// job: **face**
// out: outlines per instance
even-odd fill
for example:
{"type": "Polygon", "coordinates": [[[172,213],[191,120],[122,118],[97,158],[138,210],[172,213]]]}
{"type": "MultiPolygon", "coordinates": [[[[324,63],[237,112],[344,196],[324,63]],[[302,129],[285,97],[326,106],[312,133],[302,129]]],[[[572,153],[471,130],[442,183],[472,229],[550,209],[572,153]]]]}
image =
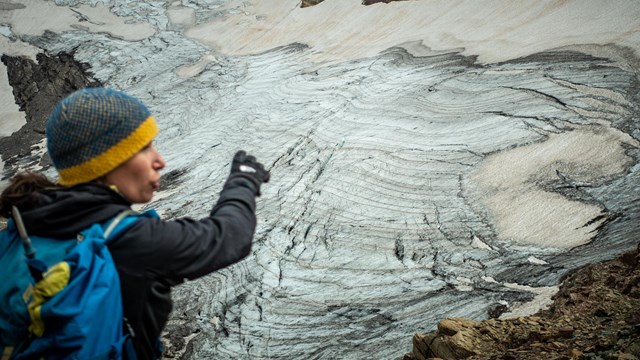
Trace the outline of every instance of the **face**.
{"type": "Polygon", "coordinates": [[[103,177],[103,182],[109,185],[115,185],[120,193],[128,200],[133,203],[146,203],[152,200],[153,194],[160,186],[160,170],[165,167],[165,161],[152,144],[150,143],[138,153],[103,177]]]}

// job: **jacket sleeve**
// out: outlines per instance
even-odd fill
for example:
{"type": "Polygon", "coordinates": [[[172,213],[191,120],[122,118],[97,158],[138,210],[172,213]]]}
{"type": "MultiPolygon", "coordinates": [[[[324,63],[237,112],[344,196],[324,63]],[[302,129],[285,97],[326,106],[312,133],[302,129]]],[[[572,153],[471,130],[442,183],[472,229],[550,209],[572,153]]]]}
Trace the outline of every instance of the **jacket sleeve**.
{"type": "Polygon", "coordinates": [[[184,279],[194,279],[238,262],[249,254],[256,225],[255,206],[256,186],[244,177],[232,177],[228,179],[221,192],[219,199],[207,218],[199,220],[184,218],[168,221],[152,218],[141,218],[112,245],[119,248],[120,260],[128,263],[127,268],[145,272],[145,276],[151,278],[167,278],[179,283],[184,279]]]}

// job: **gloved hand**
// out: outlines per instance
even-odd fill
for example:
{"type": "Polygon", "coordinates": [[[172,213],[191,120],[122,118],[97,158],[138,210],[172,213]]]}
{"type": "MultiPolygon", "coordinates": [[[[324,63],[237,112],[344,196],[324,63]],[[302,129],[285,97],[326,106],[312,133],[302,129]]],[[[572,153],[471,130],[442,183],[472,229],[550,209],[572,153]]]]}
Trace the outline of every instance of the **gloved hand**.
{"type": "Polygon", "coordinates": [[[270,173],[266,170],[262,164],[258,162],[254,156],[247,155],[246,152],[241,150],[236,153],[233,159],[231,167],[231,172],[230,176],[241,176],[247,178],[255,184],[257,191],[256,196],[261,196],[260,187],[262,183],[267,183],[270,178],[270,173]]]}

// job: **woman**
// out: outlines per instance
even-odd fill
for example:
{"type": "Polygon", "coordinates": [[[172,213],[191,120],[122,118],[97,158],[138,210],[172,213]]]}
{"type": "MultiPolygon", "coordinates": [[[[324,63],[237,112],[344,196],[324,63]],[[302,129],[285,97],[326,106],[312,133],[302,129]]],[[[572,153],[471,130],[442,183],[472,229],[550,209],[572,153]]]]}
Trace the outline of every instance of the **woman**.
{"type": "MultiPolygon", "coordinates": [[[[0,197],[0,216],[10,217],[12,205],[19,209],[29,234],[64,239],[74,238],[77,233],[96,223],[104,223],[135,203],[148,203],[160,185],[160,173],[166,163],[151,142],[159,131],[154,118],[140,101],[119,91],[101,88],[89,88],[77,91],[61,101],[51,114],[46,129],[49,154],[59,175],[57,184],[38,174],[30,173],[17,175],[0,197]]],[[[167,221],[143,216],[109,243],[109,248],[120,278],[125,317],[132,329],[134,347],[139,359],[159,358],[157,340],[166,324],[172,307],[170,288],[188,279],[195,279],[240,261],[249,254],[256,224],[255,197],[259,196],[261,183],[269,181],[269,173],[255,158],[240,151],[234,157],[230,174],[209,216],[198,221],[188,218],[167,221]]]]}

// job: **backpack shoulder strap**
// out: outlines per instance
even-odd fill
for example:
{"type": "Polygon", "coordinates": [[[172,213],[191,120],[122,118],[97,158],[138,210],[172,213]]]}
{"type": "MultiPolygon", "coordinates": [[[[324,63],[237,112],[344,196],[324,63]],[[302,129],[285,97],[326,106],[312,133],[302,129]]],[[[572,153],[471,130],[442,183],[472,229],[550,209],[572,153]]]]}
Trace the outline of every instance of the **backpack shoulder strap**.
{"type": "Polygon", "coordinates": [[[159,218],[159,216],[155,210],[148,210],[142,213],[129,209],[128,209],[118,214],[108,225],[104,231],[104,237],[108,242],[110,236],[118,233],[122,230],[130,225],[136,220],[140,217],[146,217],[159,218]]]}
{"type": "Polygon", "coordinates": [[[111,234],[122,220],[131,215],[135,215],[138,214],[138,213],[130,209],[123,211],[120,213],[112,220],[104,231],[104,235],[105,239],[108,239],[111,234]]]}

